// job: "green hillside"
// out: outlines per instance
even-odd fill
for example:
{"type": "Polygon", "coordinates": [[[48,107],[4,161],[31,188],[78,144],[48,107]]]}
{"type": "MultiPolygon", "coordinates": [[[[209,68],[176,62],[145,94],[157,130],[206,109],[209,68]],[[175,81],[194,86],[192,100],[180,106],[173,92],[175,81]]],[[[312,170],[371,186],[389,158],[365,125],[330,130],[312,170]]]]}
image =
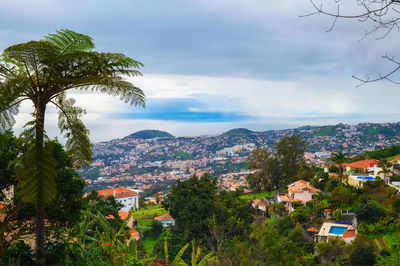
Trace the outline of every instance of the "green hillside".
{"type": "Polygon", "coordinates": [[[129,138],[138,138],[142,139],[161,138],[174,138],[174,136],[167,132],[158,130],[143,130],[136,132],[126,137],[129,138]]]}

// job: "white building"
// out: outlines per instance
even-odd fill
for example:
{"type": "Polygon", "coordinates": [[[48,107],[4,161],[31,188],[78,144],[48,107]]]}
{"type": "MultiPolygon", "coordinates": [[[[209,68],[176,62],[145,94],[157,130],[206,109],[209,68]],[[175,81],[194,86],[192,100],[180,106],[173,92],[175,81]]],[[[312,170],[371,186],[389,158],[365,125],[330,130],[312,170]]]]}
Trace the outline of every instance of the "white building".
{"type": "Polygon", "coordinates": [[[129,211],[133,207],[136,211],[139,207],[139,195],[136,193],[128,189],[121,187],[119,188],[115,188],[102,190],[98,190],[97,193],[103,198],[105,198],[109,196],[114,196],[117,202],[123,203],[124,207],[120,210],[123,211],[129,211]]]}

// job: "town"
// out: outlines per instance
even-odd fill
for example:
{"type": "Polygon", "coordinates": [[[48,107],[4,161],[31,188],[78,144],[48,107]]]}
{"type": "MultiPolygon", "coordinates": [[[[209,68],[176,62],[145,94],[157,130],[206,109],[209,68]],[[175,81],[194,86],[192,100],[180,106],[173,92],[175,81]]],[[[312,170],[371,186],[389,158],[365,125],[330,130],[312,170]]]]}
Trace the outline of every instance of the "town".
{"type": "Polygon", "coordinates": [[[266,147],[269,151],[274,152],[274,146],[281,138],[295,134],[301,136],[307,143],[306,151],[304,155],[308,163],[320,167],[326,167],[332,152],[340,149],[352,155],[356,155],[386,147],[400,144],[400,123],[384,123],[378,124],[364,123],[356,125],[347,125],[341,124],[333,126],[313,127],[306,127],[284,130],[275,130],[263,132],[254,132],[247,129],[234,129],[220,135],[192,137],[174,137],[168,133],[155,130],[141,131],[121,139],[115,139],[107,142],[93,143],[94,161],[90,166],[79,171],[87,185],[86,190],[109,188],[121,185],[130,187],[141,192],[158,183],[170,185],[176,180],[186,180],[194,174],[201,176],[206,173],[219,177],[221,189],[233,189],[246,186],[245,176],[253,172],[246,167],[247,156],[257,147],[266,147]]]}

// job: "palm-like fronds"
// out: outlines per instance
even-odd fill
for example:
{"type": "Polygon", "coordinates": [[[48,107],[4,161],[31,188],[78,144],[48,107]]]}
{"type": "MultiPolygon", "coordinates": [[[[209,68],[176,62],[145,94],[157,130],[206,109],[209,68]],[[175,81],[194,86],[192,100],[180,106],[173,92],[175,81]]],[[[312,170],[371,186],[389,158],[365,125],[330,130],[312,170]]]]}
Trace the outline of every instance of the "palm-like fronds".
{"type": "Polygon", "coordinates": [[[61,132],[67,140],[65,146],[67,150],[67,153],[72,160],[75,167],[86,166],[88,162],[92,161],[93,152],[92,154],[91,144],[88,135],[89,135],[89,131],[85,126],[81,120],[80,117],[87,112],[84,109],[74,106],[75,100],[71,98],[67,100],[64,92],[58,96],[56,100],[58,102],[53,102],[59,109],[58,127],[59,127],[61,132]]]}
{"type": "Polygon", "coordinates": [[[18,185],[22,198],[26,202],[31,202],[37,205],[44,204],[51,201],[55,197],[56,193],[55,177],[56,173],[56,162],[53,156],[52,146],[47,144],[40,150],[35,144],[31,144],[29,148],[20,158],[16,171],[17,177],[19,180],[18,185]]]}
{"type": "MultiPolygon", "coordinates": [[[[66,98],[65,92],[71,89],[98,91],[119,97],[123,101],[132,105],[139,106],[145,106],[145,97],[143,91],[123,78],[141,75],[138,69],[144,65],[120,53],[101,53],[93,51],[94,47],[93,39],[86,35],[67,30],[61,30],[47,36],[43,40],[26,42],[8,47],[0,57],[0,132],[11,128],[15,121],[14,117],[18,112],[20,102],[24,100],[30,100],[34,107],[34,121],[32,130],[25,132],[27,136],[34,137],[33,146],[21,157],[19,170],[20,182],[18,187],[24,200],[36,204],[43,211],[43,206],[51,201],[55,194],[55,190],[53,162],[52,155],[44,145],[44,121],[47,105],[53,102],[59,109],[59,125],[61,132],[67,139],[66,145],[68,153],[73,159],[75,166],[81,166],[87,164],[91,159],[92,155],[90,142],[88,136],[89,132],[81,120],[81,116],[85,113],[83,109],[74,106],[74,100],[66,98]]],[[[38,264],[43,264],[44,248],[44,243],[37,243],[38,264]]],[[[43,229],[43,217],[37,221],[43,229]]],[[[37,212],[38,217],[43,216],[43,212],[37,212]]]]}
{"type": "Polygon", "coordinates": [[[186,245],[181,248],[181,249],[175,257],[172,263],[172,265],[188,265],[182,260],[182,256],[184,252],[185,252],[189,245],[189,243],[186,244],[186,245]]]}

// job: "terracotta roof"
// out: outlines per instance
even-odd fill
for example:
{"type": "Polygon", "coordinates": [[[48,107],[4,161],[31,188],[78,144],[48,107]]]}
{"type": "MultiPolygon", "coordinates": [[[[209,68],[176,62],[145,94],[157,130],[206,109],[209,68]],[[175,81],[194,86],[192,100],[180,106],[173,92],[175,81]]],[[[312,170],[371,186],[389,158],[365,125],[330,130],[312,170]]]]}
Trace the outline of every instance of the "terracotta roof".
{"type": "Polygon", "coordinates": [[[155,217],[154,220],[163,221],[174,221],[174,220],[170,214],[169,213],[159,216],[155,217]]]}
{"type": "Polygon", "coordinates": [[[331,212],[335,211],[335,209],[324,209],[324,212],[331,212]]]}
{"type": "Polygon", "coordinates": [[[130,230],[130,236],[133,237],[138,237],[140,235],[138,231],[136,229],[132,228],[130,230]]]}
{"type": "Polygon", "coordinates": [[[354,229],[352,230],[346,230],[343,232],[343,236],[341,237],[345,238],[348,238],[355,237],[356,234],[354,229]]]}
{"type": "Polygon", "coordinates": [[[348,166],[354,168],[359,168],[357,169],[364,168],[368,168],[372,167],[377,164],[379,163],[379,161],[374,159],[366,159],[368,160],[363,160],[350,163],[346,163],[342,165],[344,166],[348,166]]]}
{"type": "Polygon", "coordinates": [[[295,193],[299,193],[303,192],[305,188],[308,189],[309,192],[314,193],[319,192],[320,190],[313,187],[307,181],[303,180],[300,180],[288,185],[288,190],[291,194],[295,193]]]}
{"type": "Polygon", "coordinates": [[[118,188],[115,188],[102,190],[98,190],[97,192],[99,195],[100,196],[104,197],[113,196],[116,198],[121,198],[134,196],[138,196],[138,194],[127,189],[122,187],[118,188]]]}
{"type": "Polygon", "coordinates": [[[129,213],[130,212],[124,211],[119,211],[118,213],[121,219],[124,219],[122,220],[126,219],[129,213]]]}
{"type": "Polygon", "coordinates": [[[283,201],[289,201],[289,197],[286,195],[282,195],[280,196],[283,201]]]}
{"type": "Polygon", "coordinates": [[[263,201],[259,199],[254,199],[253,202],[254,205],[259,206],[267,207],[267,204],[263,201]]]}
{"type": "Polygon", "coordinates": [[[320,231],[314,227],[310,227],[312,228],[309,228],[305,231],[316,233],[320,231]]]}

